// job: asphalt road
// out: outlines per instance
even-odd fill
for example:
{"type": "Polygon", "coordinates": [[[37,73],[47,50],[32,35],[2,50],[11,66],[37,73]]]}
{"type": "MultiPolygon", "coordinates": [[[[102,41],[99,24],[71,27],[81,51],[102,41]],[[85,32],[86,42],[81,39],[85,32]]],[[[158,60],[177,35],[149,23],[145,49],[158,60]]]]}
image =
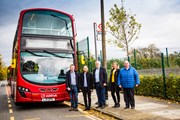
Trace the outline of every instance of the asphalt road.
{"type": "Polygon", "coordinates": [[[84,112],[80,109],[79,111],[67,111],[69,110],[69,106],[66,104],[62,103],[40,103],[30,104],[26,104],[22,106],[15,106],[11,98],[7,94],[6,86],[1,86],[0,89],[0,120],[95,120],[99,119],[93,116],[88,114],[89,113],[84,112]]]}

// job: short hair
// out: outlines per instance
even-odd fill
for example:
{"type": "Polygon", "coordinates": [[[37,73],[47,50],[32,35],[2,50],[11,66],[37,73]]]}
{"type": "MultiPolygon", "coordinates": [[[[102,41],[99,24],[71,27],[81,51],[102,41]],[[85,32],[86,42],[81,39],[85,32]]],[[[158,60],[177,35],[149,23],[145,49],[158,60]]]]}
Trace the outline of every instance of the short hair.
{"type": "Polygon", "coordinates": [[[125,60],[124,63],[127,62],[129,64],[130,64],[128,60],[125,60]]]}
{"type": "Polygon", "coordinates": [[[76,66],[74,64],[70,64],[70,68],[72,66],[76,66]]]}
{"type": "Polygon", "coordinates": [[[97,60],[96,62],[95,60],[95,63],[99,63],[101,66],[101,62],[97,60]]]}
{"type": "Polygon", "coordinates": [[[83,68],[85,67],[89,68],[88,67],[87,65],[84,65],[83,68]]]}

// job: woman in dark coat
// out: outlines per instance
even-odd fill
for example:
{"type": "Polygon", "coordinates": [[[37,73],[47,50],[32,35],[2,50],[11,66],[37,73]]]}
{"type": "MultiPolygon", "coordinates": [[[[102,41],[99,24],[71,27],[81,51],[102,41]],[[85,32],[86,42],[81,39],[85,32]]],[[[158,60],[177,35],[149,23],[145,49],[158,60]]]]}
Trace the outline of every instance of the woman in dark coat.
{"type": "Polygon", "coordinates": [[[109,90],[110,88],[111,93],[114,103],[113,109],[114,108],[120,107],[120,89],[118,85],[118,77],[119,71],[118,64],[115,60],[112,64],[112,71],[111,69],[109,84],[110,82],[109,86],[109,90]]]}

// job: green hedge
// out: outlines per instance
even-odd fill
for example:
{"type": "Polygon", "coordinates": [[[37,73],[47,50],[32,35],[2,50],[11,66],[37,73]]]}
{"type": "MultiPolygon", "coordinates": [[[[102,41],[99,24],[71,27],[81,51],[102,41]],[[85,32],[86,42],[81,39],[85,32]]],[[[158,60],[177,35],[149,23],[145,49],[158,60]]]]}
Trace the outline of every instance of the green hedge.
{"type": "MultiPolygon", "coordinates": [[[[164,98],[164,84],[162,76],[158,75],[148,76],[144,76],[140,75],[141,84],[140,85],[136,90],[136,94],[140,95],[149,96],[164,98]]],[[[180,76],[174,75],[170,74],[172,75],[166,76],[166,91],[167,99],[173,100],[179,102],[180,102],[180,76]]]]}

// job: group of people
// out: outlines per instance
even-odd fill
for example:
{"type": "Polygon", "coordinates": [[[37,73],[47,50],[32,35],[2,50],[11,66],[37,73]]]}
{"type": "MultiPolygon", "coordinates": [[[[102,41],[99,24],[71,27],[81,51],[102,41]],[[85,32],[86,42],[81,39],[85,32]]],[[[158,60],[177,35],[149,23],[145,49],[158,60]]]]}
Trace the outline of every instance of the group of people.
{"type": "Polygon", "coordinates": [[[83,67],[83,72],[79,74],[75,71],[75,67],[72,63],[70,66],[70,70],[66,73],[66,86],[70,96],[71,107],[70,107],[69,111],[78,111],[78,92],[82,92],[84,100],[85,108],[84,110],[90,110],[91,106],[91,93],[95,87],[98,100],[97,104],[98,104],[96,108],[99,108],[104,109],[106,106],[106,101],[105,96],[106,92],[106,88],[109,88],[110,91],[114,102],[114,104],[113,108],[117,108],[120,107],[120,90],[123,90],[125,104],[125,108],[123,109],[127,109],[129,108],[134,109],[135,107],[134,92],[134,87],[138,87],[140,83],[140,81],[136,69],[131,66],[128,61],[124,61],[124,67],[120,69],[118,64],[115,60],[112,64],[112,71],[111,69],[108,85],[107,82],[107,78],[108,80],[106,69],[102,67],[100,61],[96,61],[95,64],[95,68],[91,74],[88,70],[88,68],[85,64],[83,67]]]}

